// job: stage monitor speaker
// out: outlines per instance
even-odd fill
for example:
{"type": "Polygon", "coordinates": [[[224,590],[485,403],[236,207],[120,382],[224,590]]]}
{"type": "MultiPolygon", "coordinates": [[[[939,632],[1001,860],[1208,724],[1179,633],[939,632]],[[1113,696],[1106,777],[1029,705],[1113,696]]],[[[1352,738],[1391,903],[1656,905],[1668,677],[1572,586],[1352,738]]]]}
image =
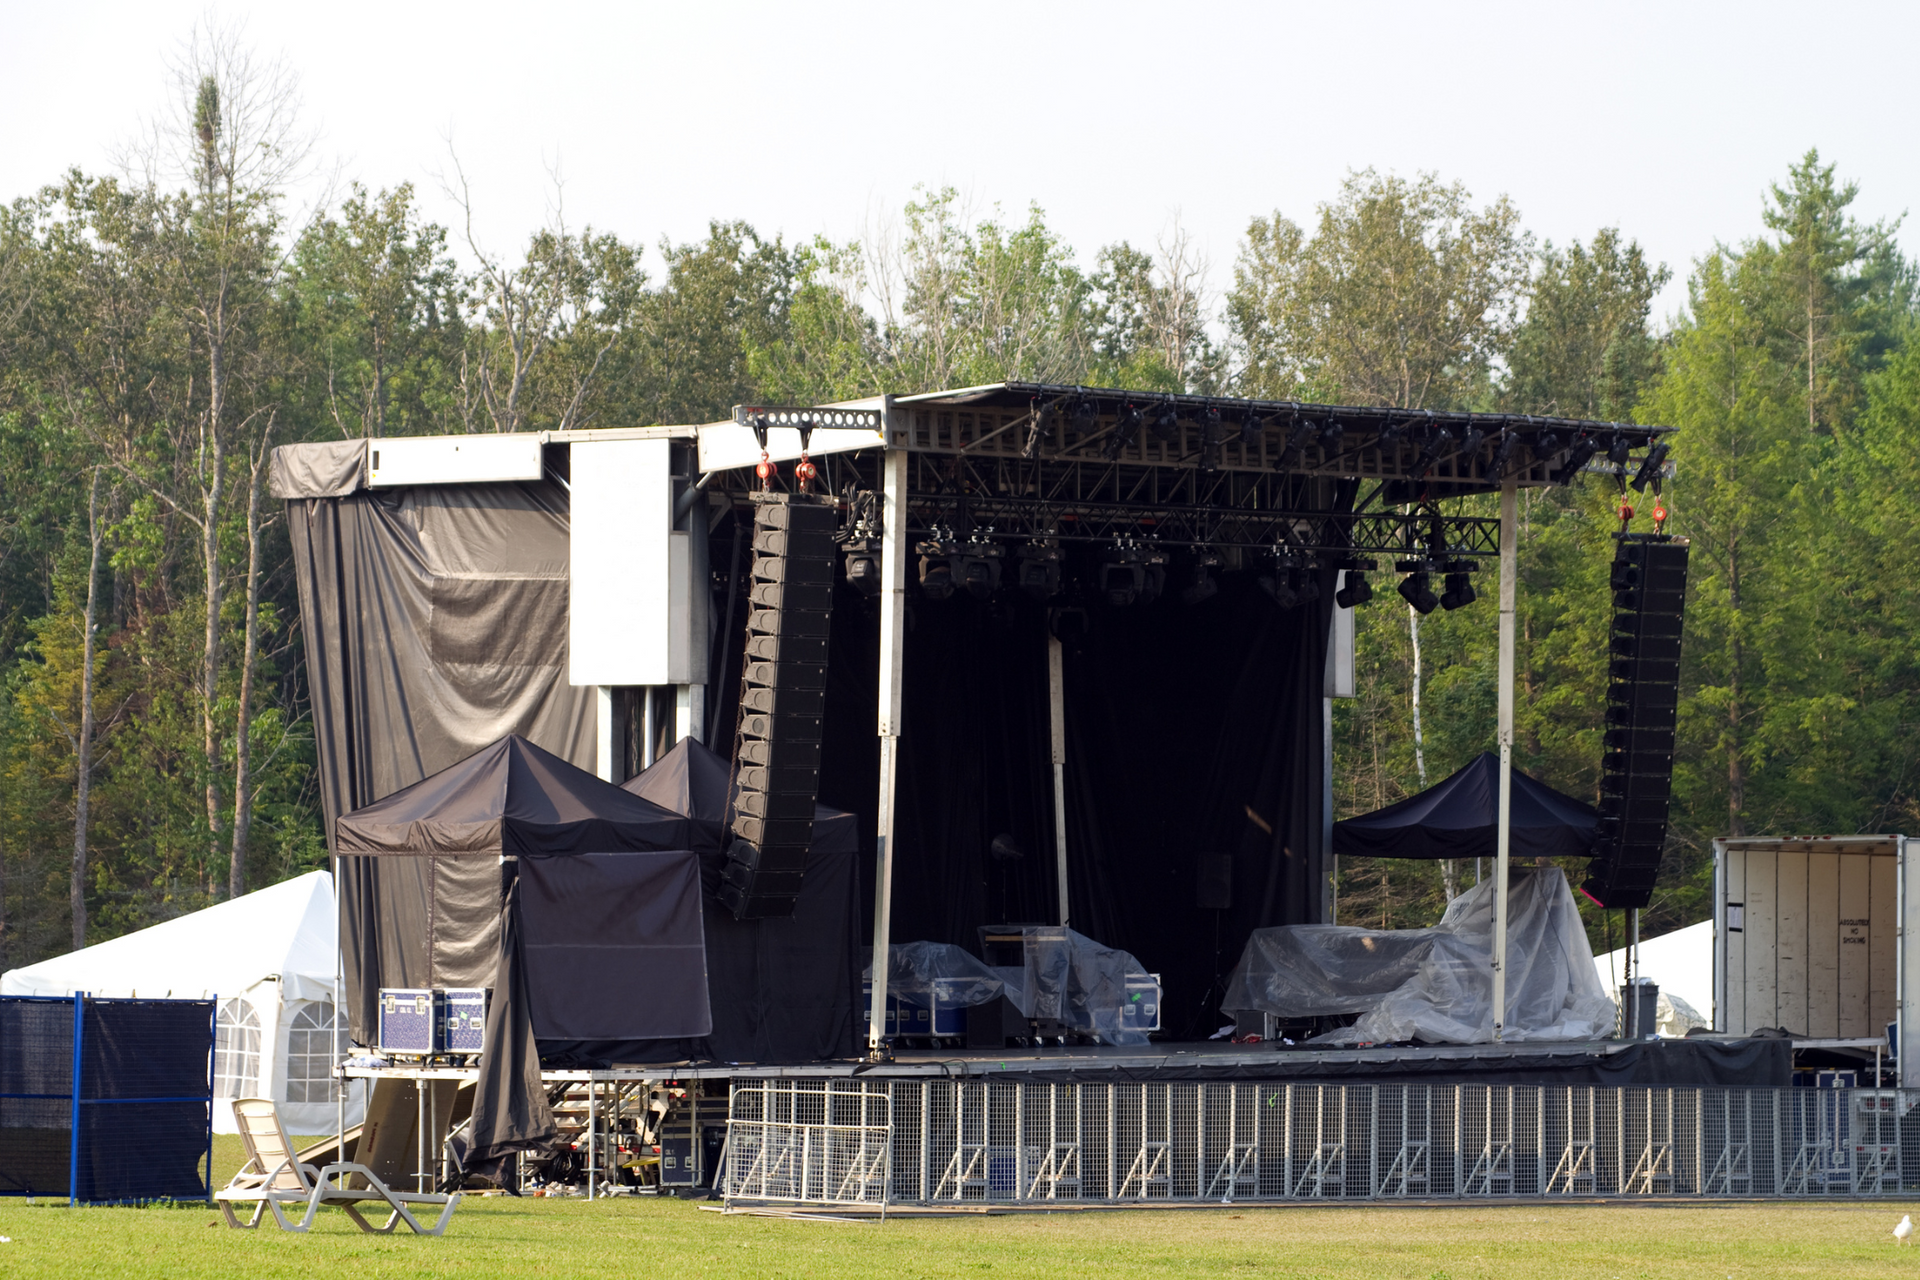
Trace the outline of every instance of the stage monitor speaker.
{"type": "Polygon", "coordinates": [[[735,790],[730,822],[732,837],[718,898],[740,920],[791,916],[803,879],[817,797],[829,625],[838,519],[831,498],[802,494],[754,493],[755,525],[735,762],[735,790]]]}
{"type": "Polygon", "coordinates": [[[1676,725],[1683,614],[1689,544],[1685,538],[1655,534],[1621,534],[1609,579],[1614,592],[1614,616],[1608,647],[1609,686],[1603,743],[1600,814],[1584,889],[1608,908],[1645,908],[1654,889],[1667,829],[1676,725]]]}
{"type": "Polygon", "coordinates": [[[1196,866],[1196,907],[1210,910],[1229,910],[1232,906],[1232,875],[1233,859],[1231,854],[1200,854],[1196,866]]]}

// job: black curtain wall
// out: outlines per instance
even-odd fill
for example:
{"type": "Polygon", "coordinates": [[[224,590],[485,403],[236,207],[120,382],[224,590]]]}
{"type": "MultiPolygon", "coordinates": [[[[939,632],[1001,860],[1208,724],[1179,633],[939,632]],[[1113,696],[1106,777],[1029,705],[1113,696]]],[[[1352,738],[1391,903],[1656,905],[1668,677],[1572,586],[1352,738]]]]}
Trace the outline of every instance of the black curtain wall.
{"type": "MultiPolygon", "coordinates": [[[[275,451],[274,492],[286,502],[301,605],[321,795],[330,851],[337,819],[461,761],[513,732],[573,763],[591,768],[594,750],[594,690],[568,685],[568,509],[565,491],[548,483],[424,487],[404,490],[323,492],[297,464],[327,446],[290,446],[275,451]]],[[[336,858],[348,957],[378,934],[380,920],[428,919],[433,896],[432,859],[336,858]]],[[[396,937],[388,930],[392,985],[429,985],[426,934],[396,937]]],[[[351,1034],[361,1044],[372,1041],[372,992],[348,1003],[351,1034]]]]}
{"type": "MultiPolygon", "coordinates": [[[[1136,956],[1165,983],[1164,1028],[1173,1037],[1211,1034],[1209,990],[1229,972],[1252,928],[1317,920],[1321,847],[1323,686],[1333,574],[1324,575],[1321,601],[1281,610],[1251,571],[1221,574],[1216,597],[1189,607],[1174,592],[1149,605],[1084,604],[1084,633],[1069,625],[1064,657],[1070,912],[1076,930],[1136,956]],[[1198,869],[1206,854],[1232,858],[1231,908],[1211,911],[1197,906],[1198,869]]],[[[1047,676],[1048,609],[1021,596],[981,601],[962,594],[941,602],[910,596],[891,930],[894,941],[946,941],[974,950],[981,924],[1057,919],[1047,676]],[[1024,857],[997,861],[988,849],[999,834],[1011,835],[1024,857]]],[[[877,611],[874,603],[844,585],[835,596],[821,802],[865,814],[876,813],[877,611]]],[[[874,826],[863,830],[866,910],[871,919],[874,826]]]]}

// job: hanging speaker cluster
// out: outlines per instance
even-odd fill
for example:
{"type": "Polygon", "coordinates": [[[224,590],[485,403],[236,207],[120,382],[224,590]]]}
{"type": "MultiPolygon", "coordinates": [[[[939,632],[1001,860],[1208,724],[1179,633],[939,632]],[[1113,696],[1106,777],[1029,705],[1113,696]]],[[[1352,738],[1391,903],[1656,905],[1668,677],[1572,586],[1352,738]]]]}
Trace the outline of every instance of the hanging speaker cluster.
{"type": "Polygon", "coordinates": [[[1649,904],[1666,836],[1675,740],[1683,611],[1689,545],[1685,538],[1656,534],[1622,534],[1610,573],[1615,605],[1609,656],[1610,684],[1607,702],[1600,814],[1585,890],[1608,908],[1641,908],[1649,904]]]}
{"type": "Polygon", "coordinates": [[[719,900],[740,920],[791,916],[800,889],[811,840],[818,785],[837,516],[831,499],[802,494],[755,493],[754,557],[737,742],[732,837],[719,900]]]}

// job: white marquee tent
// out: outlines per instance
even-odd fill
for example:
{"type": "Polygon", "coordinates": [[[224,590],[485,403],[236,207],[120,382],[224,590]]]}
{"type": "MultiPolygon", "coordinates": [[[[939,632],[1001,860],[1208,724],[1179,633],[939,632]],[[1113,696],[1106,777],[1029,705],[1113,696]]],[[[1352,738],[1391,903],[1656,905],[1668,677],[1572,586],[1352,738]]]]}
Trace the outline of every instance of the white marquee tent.
{"type": "MultiPolygon", "coordinates": [[[[79,990],[98,997],[195,998],[218,1000],[214,1125],[216,1132],[235,1133],[229,1100],[253,1096],[274,1098],[289,1134],[333,1133],[338,1112],[332,1071],[344,1041],[336,1020],[333,1000],[336,964],[335,902],[330,874],[319,870],[122,937],[0,975],[0,995],[69,996],[79,990]]],[[[359,1123],[365,1102],[358,1086],[349,1094],[346,1123],[359,1123]]]]}
{"type": "MultiPolygon", "coordinates": [[[[1662,994],[1661,1034],[1684,1034],[1686,1018],[1671,1018],[1666,1010],[1669,996],[1676,997],[1698,1015],[1702,1023],[1710,1026],[1714,1015],[1714,923],[1710,919],[1654,938],[1644,939],[1639,943],[1640,975],[1658,984],[1662,994]]],[[[1594,957],[1596,968],[1603,984],[1616,996],[1625,976],[1625,948],[1594,957]]]]}

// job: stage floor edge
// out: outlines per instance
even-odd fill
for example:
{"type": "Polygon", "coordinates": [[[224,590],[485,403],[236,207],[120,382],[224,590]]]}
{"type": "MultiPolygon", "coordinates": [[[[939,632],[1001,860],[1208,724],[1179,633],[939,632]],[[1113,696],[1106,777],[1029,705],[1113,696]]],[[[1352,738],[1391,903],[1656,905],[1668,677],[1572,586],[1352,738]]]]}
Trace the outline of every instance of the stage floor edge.
{"type": "MultiPolygon", "coordinates": [[[[1524,1075],[1537,1084],[1542,1074],[1591,1072],[1623,1052],[1701,1042],[1684,1040],[1634,1042],[1613,1040],[1434,1046],[1379,1046],[1313,1049],[1265,1044],[1197,1043],[1145,1047],[1101,1046],[897,1051],[890,1060],[841,1059],[799,1063],[681,1062],[542,1069],[548,1081],[859,1078],[969,1078],[1111,1074],[1120,1079],[1335,1079],[1359,1083],[1373,1077],[1414,1074],[1440,1082],[1453,1074],[1496,1083],[1505,1071],[1524,1075]]],[[[478,1070],[472,1065],[438,1065],[402,1062],[383,1067],[347,1067],[348,1078],[474,1079],[478,1070]]],[[[1715,1038],[1715,1044],[1745,1043],[1715,1038]]]]}

